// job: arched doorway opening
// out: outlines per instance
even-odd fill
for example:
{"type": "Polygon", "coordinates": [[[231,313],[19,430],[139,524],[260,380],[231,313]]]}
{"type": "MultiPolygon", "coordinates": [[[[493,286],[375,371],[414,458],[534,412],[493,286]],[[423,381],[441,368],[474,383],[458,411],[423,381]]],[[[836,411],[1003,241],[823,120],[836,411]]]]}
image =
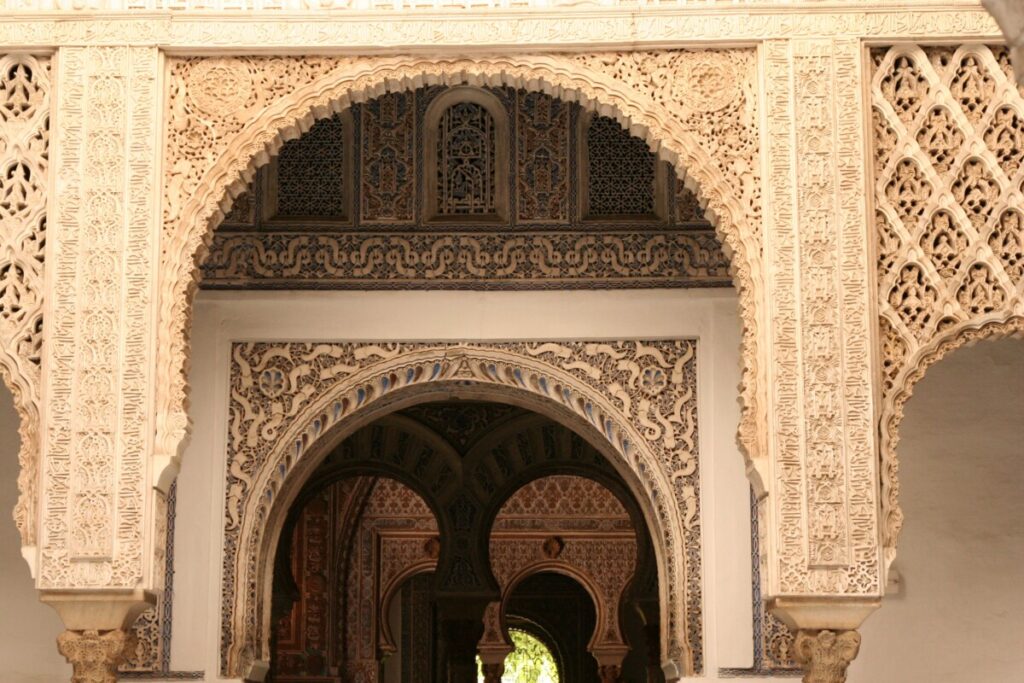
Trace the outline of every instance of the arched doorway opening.
{"type": "MultiPolygon", "coordinates": [[[[606,456],[632,493],[652,534],[663,664],[677,676],[703,669],[699,473],[697,462],[694,340],[630,341],[517,342],[515,332],[490,348],[463,341],[475,335],[440,335],[455,342],[274,344],[273,338],[302,339],[301,331],[273,332],[267,342],[231,343],[231,399],[226,492],[225,551],[219,659],[222,675],[246,676],[269,660],[271,585],[268,571],[283,518],[300,485],[334,444],[386,413],[440,395],[506,401],[536,409],[579,431],[606,456]]],[[[403,88],[321,121],[277,156],[239,201],[228,223],[247,211],[268,211],[268,224],[251,224],[243,231],[224,229],[224,239],[243,246],[232,253],[242,259],[254,240],[271,239],[252,250],[269,256],[271,289],[299,287],[276,267],[283,266],[293,276],[329,270],[342,261],[364,274],[343,284],[342,289],[557,288],[567,273],[620,260],[655,280],[609,279],[599,274],[569,288],[673,286],[692,275],[724,278],[727,260],[703,216],[698,225],[680,225],[682,209],[700,211],[702,202],[692,192],[694,182],[657,159],[639,137],[630,137],[614,120],[588,114],[590,102],[571,111],[564,150],[586,148],[594,182],[585,199],[572,193],[564,200],[571,243],[542,232],[551,224],[517,223],[521,183],[486,196],[480,215],[463,194],[480,184],[459,181],[433,187],[421,177],[408,186],[419,217],[410,223],[417,240],[432,229],[442,241],[458,230],[471,246],[405,251],[406,236],[394,224],[364,223],[363,184],[346,186],[332,198],[330,189],[297,202],[298,191],[282,197],[282,188],[326,185],[337,190],[336,175],[289,176],[286,166],[304,147],[327,148],[330,163],[347,169],[353,163],[365,176],[399,182],[404,174],[366,163],[366,115],[402,117],[401,95],[446,92],[445,87],[403,88]],[[593,161],[622,158],[610,153],[594,130],[616,133],[633,178],[649,177],[650,192],[639,203],[616,210],[616,187],[593,161]],[[570,246],[538,266],[548,274],[501,278],[506,269],[543,261],[545,248],[570,246]],[[332,146],[324,140],[324,125],[358,131],[355,144],[332,146]],[[363,245],[331,261],[328,252],[351,237],[363,245]],[[627,221],[629,235],[653,240],[636,248],[610,224],[627,221]],[[491,246],[472,243],[506,216],[491,246]],[[441,267],[479,269],[468,283],[441,267]],[[334,216],[325,222],[301,213],[310,205],[334,216]],[[583,224],[601,237],[593,245],[574,231],[583,224]],[[262,250],[280,237],[291,257],[262,250]],[[314,234],[295,235],[306,221],[316,224],[314,234]],[[275,172],[277,190],[260,195],[275,172]],[[316,252],[291,251],[304,239],[316,252]],[[411,285],[401,270],[418,274],[411,285]]],[[[518,147],[496,152],[476,166],[474,146],[420,144],[427,136],[412,135],[415,162],[406,168],[417,170],[423,154],[445,156],[462,169],[451,177],[464,178],[517,158],[518,147]]],[[[504,127],[491,110],[481,105],[471,116],[460,109],[441,112],[438,127],[462,134],[472,122],[492,117],[476,139],[497,139],[504,127]]],[[[584,155],[574,153],[537,176],[546,189],[551,169],[578,180],[584,155]]],[[[207,273],[211,287],[240,260],[216,260],[226,252],[215,242],[207,273]]],[[[541,92],[493,86],[485,90],[518,106],[541,92]]],[[[398,214],[401,206],[378,192],[371,203],[398,214]]],[[[228,289],[254,286],[245,275],[221,285],[228,289]]],[[[544,94],[546,105],[568,107],[556,97],[544,94]]],[[[509,119],[508,129],[522,129],[522,121],[509,119]]],[[[398,337],[408,339],[438,338],[429,334],[398,337]]]]}
{"type": "MultiPolygon", "coordinates": [[[[555,643],[554,638],[534,623],[522,622],[515,627],[509,629],[510,638],[515,648],[506,658],[503,665],[504,671],[501,677],[502,683],[559,683],[563,680],[572,680],[565,670],[565,653],[549,643],[555,643]]],[[[479,668],[478,683],[484,683],[487,679],[482,662],[478,659],[479,668]]]]}
{"type": "Polygon", "coordinates": [[[657,581],[639,587],[634,577],[657,573],[644,518],[629,489],[605,456],[572,430],[547,417],[515,404],[449,400],[412,404],[370,422],[336,445],[308,478],[292,504],[278,541],[272,592],[274,631],[271,638],[270,681],[286,683],[317,675],[352,680],[412,683],[422,680],[475,681],[479,654],[491,679],[495,643],[513,650],[507,629],[547,622],[568,681],[587,680],[586,671],[601,671],[605,681],[620,680],[622,660],[630,648],[619,626],[621,612],[637,601],[657,599],[657,581]],[[582,589],[588,606],[565,614],[551,606],[579,599],[582,589]],[[567,591],[539,606],[537,591],[567,591]],[[581,664],[580,643],[592,664],[581,664]],[[501,632],[496,640],[493,628],[496,615],[501,632]],[[579,583],[566,588],[563,577],[579,583]]]}
{"type": "Polygon", "coordinates": [[[863,625],[863,653],[851,666],[850,676],[887,683],[914,678],[962,683],[978,680],[1012,680],[1024,673],[1024,659],[1016,646],[1024,634],[1022,567],[1024,560],[1024,510],[1019,493],[1024,487],[1024,475],[1020,466],[1024,450],[1024,340],[1008,338],[986,340],[956,351],[929,369],[914,389],[900,427],[899,452],[901,505],[907,514],[900,541],[900,551],[893,566],[885,608],[863,625]],[[946,645],[954,637],[963,645],[952,652],[946,645]],[[927,630],[914,629],[916,624],[928,624],[927,630]]]}

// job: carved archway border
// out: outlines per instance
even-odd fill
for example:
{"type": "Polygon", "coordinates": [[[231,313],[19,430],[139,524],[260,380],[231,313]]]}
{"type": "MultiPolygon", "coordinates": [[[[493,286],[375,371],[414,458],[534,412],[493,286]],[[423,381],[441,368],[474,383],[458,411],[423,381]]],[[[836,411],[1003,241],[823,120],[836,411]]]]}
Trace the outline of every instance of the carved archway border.
{"type": "Polygon", "coordinates": [[[925,375],[930,368],[952,352],[980,341],[995,338],[1024,336],[1024,315],[1007,314],[985,321],[975,321],[952,328],[936,336],[916,351],[906,362],[883,403],[880,422],[881,428],[882,492],[885,565],[887,569],[896,556],[897,542],[903,520],[903,514],[899,504],[899,461],[897,451],[899,440],[899,429],[904,416],[905,405],[912,395],[916,385],[925,375]]]}
{"type": "Polygon", "coordinates": [[[286,140],[299,135],[317,120],[370,97],[432,84],[502,85],[541,91],[615,118],[676,168],[687,187],[697,195],[731,258],[731,271],[739,296],[743,333],[741,347],[743,370],[740,392],[743,411],[737,437],[749,463],[759,457],[764,436],[763,368],[758,370],[758,321],[762,313],[760,172],[757,115],[742,117],[746,130],[720,130],[709,122],[742,94],[757,114],[756,49],[742,49],[579,54],[550,54],[434,60],[417,56],[349,58],[200,58],[172,61],[163,207],[164,229],[159,291],[160,299],[157,378],[155,454],[166,465],[179,455],[188,437],[187,394],[188,342],[193,296],[213,231],[234,198],[286,140]],[[281,94],[263,91],[257,86],[269,82],[268,72],[296,71],[281,94]]]}
{"type": "Polygon", "coordinates": [[[228,497],[226,504],[221,663],[224,675],[244,675],[251,662],[267,658],[269,641],[270,567],[282,521],[307,476],[338,442],[371,420],[410,404],[456,395],[513,403],[541,412],[584,435],[618,467],[641,506],[655,544],[663,618],[662,651],[678,668],[692,673],[700,668],[702,648],[701,540],[694,384],[695,342],[624,342],[620,343],[404,344],[283,344],[237,344],[234,349],[235,367],[246,366],[248,375],[232,374],[232,433],[244,442],[255,432],[270,435],[264,446],[237,453],[230,443],[228,497]],[[267,391],[292,403],[277,382],[290,368],[276,366],[294,350],[306,373],[330,379],[322,389],[295,399],[283,421],[278,410],[253,401],[257,391],[267,391]],[[245,423],[246,417],[266,414],[271,422],[245,423]]]}

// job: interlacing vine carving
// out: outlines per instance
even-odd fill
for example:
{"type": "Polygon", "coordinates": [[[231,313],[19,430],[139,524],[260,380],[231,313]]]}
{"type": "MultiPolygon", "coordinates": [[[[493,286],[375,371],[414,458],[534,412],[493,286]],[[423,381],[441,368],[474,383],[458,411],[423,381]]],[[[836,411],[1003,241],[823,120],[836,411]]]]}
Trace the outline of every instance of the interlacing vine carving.
{"type": "Polygon", "coordinates": [[[873,51],[872,103],[874,127],[876,223],[878,234],[878,274],[883,403],[880,415],[884,530],[887,563],[892,561],[903,518],[898,503],[898,431],[904,404],[927,367],[952,350],[986,336],[1020,333],[1024,328],[1024,222],[1020,213],[1024,202],[1024,96],[1011,77],[1006,50],[976,44],[957,48],[904,46],[873,51]]]}
{"type": "Polygon", "coordinates": [[[0,374],[11,391],[20,419],[19,498],[13,514],[24,547],[36,544],[37,463],[39,447],[39,393],[43,316],[43,283],[50,114],[50,61],[46,58],[27,55],[8,55],[0,58],[0,374]]]}

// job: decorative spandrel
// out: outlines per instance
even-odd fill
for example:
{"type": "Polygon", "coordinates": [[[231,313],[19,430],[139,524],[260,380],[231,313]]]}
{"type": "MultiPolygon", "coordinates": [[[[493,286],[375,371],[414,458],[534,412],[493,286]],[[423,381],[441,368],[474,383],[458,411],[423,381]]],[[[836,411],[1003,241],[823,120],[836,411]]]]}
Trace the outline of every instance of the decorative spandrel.
{"type": "Polygon", "coordinates": [[[608,218],[652,218],[656,212],[656,175],[657,161],[643,140],[633,137],[612,118],[595,115],[586,128],[585,142],[586,148],[585,190],[586,194],[585,217],[589,219],[608,218]]]}
{"type": "Polygon", "coordinates": [[[484,217],[498,215],[496,172],[498,161],[496,147],[497,143],[494,118],[486,108],[476,102],[458,102],[446,110],[441,117],[437,137],[437,216],[484,217]]]}

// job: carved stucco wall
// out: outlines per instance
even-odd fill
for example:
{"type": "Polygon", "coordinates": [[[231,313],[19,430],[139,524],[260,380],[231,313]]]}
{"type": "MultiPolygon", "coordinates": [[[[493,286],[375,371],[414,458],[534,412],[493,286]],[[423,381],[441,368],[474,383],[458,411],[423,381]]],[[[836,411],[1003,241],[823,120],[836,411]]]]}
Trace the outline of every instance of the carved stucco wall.
{"type": "MultiPolygon", "coordinates": [[[[860,36],[967,35],[990,36],[992,23],[977,11],[954,12],[930,10],[911,20],[900,12],[854,15],[843,11],[832,17],[801,15],[791,20],[779,16],[745,17],[740,21],[734,15],[702,30],[679,30],[702,18],[688,15],[660,22],[658,17],[648,17],[637,23],[656,37],[671,29],[675,35],[726,36],[797,36],[794,40],[769,39],[763,44],[766,120],[764,161],[769,171],[767,201],[771,216],[766,226],[765,257],[772,281],[768,283],[774,323],[765,325],[764,338],[771,340],[771,356],[781,358],[780,367],[760,368],[759,385],[771,388],[770,404],[759,413],[748,413],[745,423],[746,445],[763,442],[770,430],[753,418],[775,421],[770,433],[780,435],[772,447],[779,452],[780,471],[793,474],[792,480],[784,483],[785,493],[773,502],[768,518],[771,529],[803,524],[803,505],[816,510],[816,535],[811,554],[827,561],[813,570],[810,582],[799,576],[809,565],[799,548],[804,538],[767,538],[770,555],[777,547],[785,557],[780,566],[770,567],[770,587],[799,593],[808,587],[851,593],[878,593],[877,581],[867,576],[871,571],[862,539],[872,537],[872,522],[868,517],[874,493],[863,488],[863,481],[876,481],[870,462],[871,445],[863,440],[873,423],[870,410],[864,410],[865,352],[861,345],[861,310],[868,310],[869,299],[856,273],[865,271],[852,255],[839,269],[832,260],[837,253],[820,247],[823,234],[804,234],[795,230],[796,225],[815,224],[817,219],[840,218],[841,229],[823,231],[843,245],[840,254],[862,254],[859,244],[849,229],[857,213],[853,205],[863,193],[863,182],[857,169],[839,164],[839,183],[821,176],[816,167],[793,169],[796,148],[805,145],[799,157],[824,161],[831,155],[842,162],[854,160],[865,148],[862,135],[850,122],[862,118],[863,103],[854,84],[862,82],[859,41],[860,36]],[[854,404],[854,411],[840,411],[853,416],[854,423],[841,425],[853,435],[853,443],[842,444],[841,453],[852,453],[850,481],[830,475],[824,482],[818,474],[812,474],[812,498],[796,492],[805,482],[801,438],[818,421],[840,427],[827,397],[817,404],[820,393],[829,394],[845,407],[848,400],[854,404]],[[842,291],[842,300],[848,303],[841,337],[832,333],[840,330],[833,320],[829,325],[803,325],[800,314],[812,321],[821,304],[844,309],[835,294],[842,291]],[[796,274],[816,261],[827,266],[828,276],[803,292],[794,295],[796,274]],[[813,379],[825,360],[839,358],[844,392],[838,391],[839,384],[830,380],[821,386],[813,379]],[[815,394],[813,404],[826,409],[805,417],[799,405],[804,390],[815,394]],[[854,573],[829,566],[827,558],[837,552],[840,559],[849,558],[858,568],[854,573]],[[815,362],[807,363],[801,356],[801,348],[812,348],[811,340],[823,344],[815,362]],[[837,214],[830,216],[822,214],[818,198],[832,195],[837,214]],[[844,37],[829,41],[803,37],[827,31],[844,37]],[[809,145],[826,138],[835,146],[812,149],[809,145]],[[830,502],[832,484],[840,488],[839,503],[830,502]],[[857,548],[847,552],[843,542],[856,536],[857,548]],[[844,536],[844,525],[856,527],[856,534],[844,536]],[[790,92],[797,94],[797,103],[787,103],[790,92]],[[786,405],[788,410],[774,411],[775,403],[786,405]],[[802,263],[797,256],[797,247],[804,248],[802,263]],[[801,197],[795,205],[791,205],[791,196],[801,197]],[[839,289],[827,287],[829,276],[833,286],[839,284],[839,289]]],[[[46,324],[54,331],[52,357],[54,368],[77,368],[69,341],[85,338],[85,320],[74,320],[70,283],[91,278],[83,264],[89,259],[110,256],[117,242],[104,239],[79,244],[75,239],[76,230],[83,233],[89,221],[80,218],[75,211],[84,188],[115,198],[122,208],[102,209],[98,204],[85,206],[102,214],[104,222],[124,228],[135,250],[129,259],[114,258],[114,269],[132,273],[124,287],[113,287],[125,304],[121,312],[124,321],[142,321],[149,326],[147,306],[154,301],[153,293],[136,276],[143,272],[153,272],[153,244],[141,228],[143,208],[153,199],[142,192],[128,196],[112,184],[103,185],[107,171],[133,182],[136,187],[155,187],[160,184],[147,177],[158,154],[153,154],[154,85],[160,59],[154,48],[67,48],[67,59],[60,60],[61,83],[70,86],[61,91],[57,110],[68,117],[69,125],[60,127],[61,144],[55,155],[69,181],[56,201],[55,239],[67,247],[50,267],[59,270],[56,289],[69,296],[54,303],[46,324]],[[113,140],[120,150],[82,146],[82,134],[113,140]],[[132,116],[128,117],[121,108],[126,99],[121,83],[132,78],[132,116]],[[130,165],[124,152],[130,149],[130,165]]],[[[48,499],[46,509],[53,512],[47,527],[53,535],[53,543],[43,549],[44,586],[94,586],[107,581],[127,586],[145,572],[141,537],[129,530],[136,519],[142,478],[128,449],[112,446],[107,438],[111,415],[119,414],[125,425],[143,425],[138,432],[146,432],[151,415],[127,415],[111,402],[100,401],[89,417],[100,417],[95,425],[71,435],[69,411],[74,411],[77,419],[85,404],[68,401],[72,385],[86,386],[87,373],[72,371],[56,374],[52,380],[54,421],[60,427],[49,434],[43,448],[53,452],[55,467],[46,472],[48,488],[52,482],[55,493],[52,507],[48,499]],[[93,511],[113,506],[108,472],[92,463],[80,463],[77,456],[71,458],[68,440],[97,436],[107,462],[117,462],[127,474],[124,490],[119,492],[118,528],[126,535],[116,541],[115,552],[104,554],[109,528],[91,517],[80,528],[91,537],[75,540],[76,552],[87,558],[70,569],[61,549],[69,532],[70,502],[79,501],[93,511]],[[77,471],[73,477],[64,476],[72,463],[77,471]],[[111,553],[124,559],[104,559],[111,553]],[[69,488],[75,488],[72,495],[64,495],[69,488]]],[[[244,122],[227,134],[212,124],[205,129],[216,145],[194,144],[192,156],[171,154],[166,168],[186,191],[177,196],[194,196],[194,214],[181,223],[205,231],[205,219],[217,216],[212,204],[220,200],[224,184],[237,181],[252,159],[262,160],[261,151],[277,144],[277,131],[288,129],[317,106],[316,115],[326,114],[331,102],[341,100],[324,90],[318,95],[300,88],[291,102],[280,105],[243,134],[244,122]],[[215,169],[218,145],[228,137],[234,141],[219,148],[233,148],[233,162],[225,162],[215,169]],[[181,180],[193,171],[194,165],[213,170],[196,174],[188,183],[181,180]],[[294,104],[304,98],[304,107],[294,104]]],[[[243,25],[238,36],[218,36],[216,31],[202,31],[199,23],[183,21],[172,32],[169,21],[154,21],[147,31],[140,34],[139,24],[126,20],[112,21],[99,25],[90,21],[58,23],[50,20],[3,24],[4,42],[20,44],[66,42],[81,44],[126,40],[137,41],[142,36],[162,36],[175,45],[239,44],[259,34],[257,21],[243,25]]],[[[172,271],[168,281],[178,282],[177,298],[162,296],[160,303],[163,309],[161,330],[178,340],[173,346],[170,363],[162,361],[158,387],[171,387],[168,400],[159,399],[157,412],[165,417],[156,428],[161,437],[157,454],[166,458],[175,452],[186,427],[183,406],[184,382],[179,373],[185,359],[184,332],[188,316],[187,293],[191,280],[191,256],[201,240],[185,240],[185,249],[177,249],[169,242],[166,260],[172,271]]],[[[140,335],[120,327],[113,332],[92,330],[103,336],[103,346],[118,348],[125,373],[116,377],[117,395],[126,387],[131,391],[146,384],[146,368],[145,353],[139,350],[140,335]]],[[[416,69],[416,59],[394,60],[418,73],[444,71],[437,80],[464,80],[456,71],[470,70],[470,76],[498,72],[496,67],[477,60],[463,68],[453,61],[441,67],[427,65],[416,69]]],[[[273,41],[306,40],[311,44],[330,39],[340,24],[325,28],[285,23],[273,41]]],[[[546,17],[526,20],[515,29],[499,28],[485,40],[502,36],[558,36],[564,32],[546,17]]],[[[608,91],[619,113],[648,129],[642,111],[613,84],[608,91]]],[[[178,131],[190,115],[188,97],[180,81],[171,80],[170,88],[183,97],[170,99],[182,109],[168,117],[178,131]]],[[[338,58],[337,63],[361,64],[363,78],[357,88],[374,88],[386,79],[383,73],[367,76],[380,61],[338,58]]],[[[445,23],[436,33],[439,43],[450,42],[462,35],[467,45],[486,39],[470,33],[471,21],[459,29],[445,23]]],[[[812,449],[813,471],[829,467],[827,438],[812,449]]],[[[546,61],[539,71],[555,75],[553,83],[571,84],[569,77],[557,76],[559,70],[546,61]]],[[[410,28],[391,32],[380,44],[409,39],[410,28]]],[[[392,22],[378,26],[367,36],[383,35],[402,23],[392,22]]],[[[600,68],[629,76],[629,67],[605,64],[600,68]]],[[[754,373],[747,373],[746,399],[752,398],[754,373]]],[[[999,171],[982,155],[986,168],[999,180],[999,171]]],[[[749,372],[754,355],[748,334],[747,359],[749,372]]],[[[673,139],[674,124],[661,127],[666,133],[664,140],[673,139]]],[[[641,81],[652,82],[648,77],[658,70],[642,69],[641,81]]],[[[254,113],[258,107],[239,107],[241,117],[254,113]]],[[[723,178],[709,170],[706,181],[723,178]]],[[[136,440],[135,428],[128,428],[128,439],[136,440]]],[[[507,76],[502,82],[516,84],[516,76],[507,76]]],[[[345,81],[344,90],[356,82],[358,77],[345,81]]],[[[410,74],[399,66],[391,74],[410,74]]],[[[697,181],[713,191],[715,183],[697,181]]],[[[746,320],[749,329],[754,323],[753,315],[746,320]]],[[[292,60],[266,60],[280,64],[292,60]]]]}
{"type": "Polygon", "coordinates": [[[35,546],[37,531],[37,489],[40,369],[43,315],[43,280],[51,105],[51,65],[48,56],[8,55],[0,58],[0,374],[11,391],[20,417],[19,484],[20,497],[13,514],[24,546],[35,546]]]}
{"type": "Polygon", "coordinates": [[[878,301],[882,365],[881,441],[884,541],[887,562],[893,561],[902,520],[899,499],[897,445],[904,406],[926,369],[954,349],[983,338],[1024,332],[1024,98],[1024,90],[1015,83],[1006,49],[976,45],[936,47],[903,46],[873,50],[871,86],[878,269],[878,301]]]}
{"type": "Polygon", "coordinates": [[[755,292],[759,290],[760,178],[757,132],[756,60],[754,50],[709,50],[563,55],[528,55],[497,59],[431,60],[408,57],[340,58],[212,58],[171,60],[166,161],[158,371],[159,377],[157,453],[165,458],[176,454],[187,429],[184,374],[191,301],[198,273],[195,259],[203,257],[215,225],[252,178],[254,170],[279,149],[284,140],[308,128],[313,121],[381,92],[404,91],[426,84],[480,84],[540,89],[619,119],[673,164],[702,201],[726,248],[733,253],[732,270],[741,298],[745,330],[743,358],[747,376],[742,393],[746,410],[741,431],[748,452],[756,453],[755,400],[755,292]]]}
{"type": "Polygon", "coordinates": [[[700,671],[702,651],[701,540],[696,405],[695,342],[667,342],[452,344],[237,344],[233,346],[232,386],[222,599],[222,667],[228,673],[244,670],[249,661],[267,657],[268,550],[295,491],[338,438],[375,415],[437,392],[480,391],[526,405],[577,426],[626,476],[646,516],[654,542],[660,545],[663,653],[681,666],[700,671]]]}
{"type": "Polygon", "coordinates": [[[643,140],[631,136],[609,117],[591,117],[579,105],[526,89],[434,86],[383,95],[353,105],[342,114],[316,122],[308,132],[283,146],[278,158],[258,170],[216,232],[202,270],[203,289],[516,289],[729,286],[729,264],[696,198],[665,162],[657,161],[643,140]],[[431,150],[425,111],[440,99],[490,93],[499,110],[494,126],[499,136],[483,147],[507,149],[506,172],[497,185],[510,206],[503,218],[432,217],[428,209],[438,181],[429,175],[431,150]]]}
{"type": "Polygon", "coordinates": [[[47,278],[53,283],[46,303],[44,367],[51,368],[44,380],[46,430],[42,433],[44,501],[41,507],[38,588],[105,587],[131,590],[143,583],[159,589],[162,571],[164,517],[161,496],[148,495],[152,428],[151,397],[153,393],[151,337],[155,320],[155,233],[151,198],[142,188],[153,186],[159,155],[156,136],[159,54],[155,48],[63,48],[59,61],[53,169],[62,178],[49,205],[47,278]]]}
{"type": "Polygon", "coordinates": [[[767,377],[771,446],[771,492],[764,502],[768,532],[763,549],[772,561],[764,565],[770,595],[842,594],[868,605],[881,593],[876,514],[877,465],[875,456],[870,297],[865,210],[863,108],[858,87],[863,69],[860,42],[854,39],[767,41],[764,48],[766,122],[767,203],[770,215],[764,256],[771,320],[764,321],[771,351],[767,377]]]}

